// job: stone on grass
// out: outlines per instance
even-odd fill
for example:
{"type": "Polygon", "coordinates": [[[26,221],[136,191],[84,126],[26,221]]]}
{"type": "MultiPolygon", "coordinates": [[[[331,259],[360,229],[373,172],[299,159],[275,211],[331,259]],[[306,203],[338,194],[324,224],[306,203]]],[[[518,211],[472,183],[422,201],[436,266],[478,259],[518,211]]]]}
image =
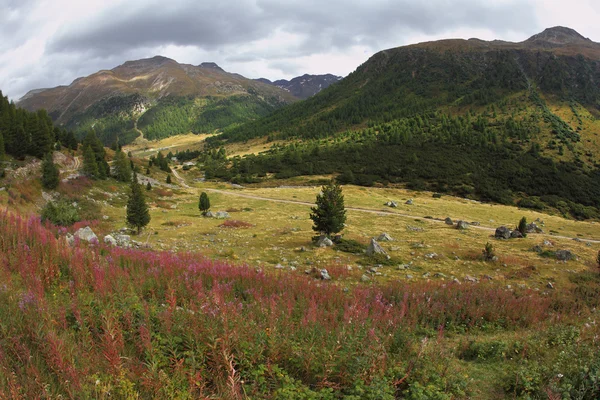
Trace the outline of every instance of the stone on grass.
{"type": "Polygon", "coordinates": [[[82,241],[86,241],[91,243],[94,242],[98,243],[98,238],[89,226],[85,226],[87,227],[81,228],[75,232],[74,236],[82,241]]]}
{"type": "Polygon", "coordinates": [[[203,216],[207,218],[213,218],[214,216],[214,215],[211,211],[207,211],[203,216]]]}
{"type": "Polygon", "coordinates": [[[320,272],[320,278],[323,280],[331,280],[331,278],[327,270],[325,269],[321,269],[320,272]]]}
{"type": "Polygon", "coordinates": [[[468,229],[469,225],[469,223],[465,221],[459,220],[456,224],[456,228],[460,230],[464,230],[468,229]]]}
{"type": "Polygon", "coordinates": [[[387,241],[393,241],[393,239],[390,235],[386,233],[382,233],[377,239],[377,240],[382,242],[387,241]]]}
{"type": "Polygon", "coordinates": [[[559,250],[555,253],[556,259],[562,261],[566,261],[575,260],[576,256],[569,250],[559,250]]]}
{"type": "Polygon", "coordinates": [[[444,219],[445,224],[449,225],[453,225],[454,224],[452,219],[450,217],[446,217],[445,221],[444,219]]]}
{"type": "Polygon", "coordinates": [[[116,246],[117,244],[117,242],[115,238],[111,235],[106,235],[103,240],[104,240],[104,243],[112,246],[116,246]]]}
{"type": "Polygon", "coordinates": [[[329,247],[333,246],[333,241],[331,241],[328,237],[323,235],[323,236],[320,237],[317,243],[317,246],[322,248],[325,247],[329,247]]]}
{"type": "Polygon", "coordinates": [[[228,213],[224,211],[217,211],[215,214],[215,218],[220,219],[226,219],[230,217],[229,213],[228,213]]]}
{"type": "Polygon", "coordinates": [[[408,205],[413,205],[413,199],[410,199],[406,201],[405,204],[408,205]]]}
{"type": "Polygon", "coordinates": [[[511,231],[510,238],[523,238],[523,234],[518,230],[511,231]]]}
{"type": "Polygon", "coordinates": [[[508,239],[511,237],[511,233],[510,229],[504,226],[499,226],[501,227],[496,228],[495,235],[494,233],[495,238],[502,239],[508,239]]]}
{"type": "Polygon", "coordinates": [[[361,282],[367,282],[371,280],[371,278],[365,274],[364,273],[361,277],[361,282]]]}
{"type": "Polygon", "coordinates": [[[373,238],[372,238],[370,243],[368,247],[367,246],[366,254],[370,256],[372,256],[376,254],[381,254],[387,256],[389,259],[389,255],[387,253],[379,243],[373,238]]]}

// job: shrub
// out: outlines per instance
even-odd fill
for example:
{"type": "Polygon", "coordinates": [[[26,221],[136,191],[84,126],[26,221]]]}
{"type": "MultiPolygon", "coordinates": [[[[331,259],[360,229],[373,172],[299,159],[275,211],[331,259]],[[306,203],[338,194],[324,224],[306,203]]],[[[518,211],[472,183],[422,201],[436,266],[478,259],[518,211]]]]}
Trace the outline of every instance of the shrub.
{"type": "Polygon", "coordinates": [[[482,252],[484,261],[492,261],[496,258],[493,246],[491,243],[487,242],[482,252]]]}
{"type": "Polygon", "coordinates": [[[366,250],[367,246],[357,241],[349,239],[345,239],[341,238],[335,245],[335,249],[344,252],[355,254],[359,253],[362,254],[366,250]]]}
{"type": "Polygon", "coordinates": [[[43,208],[41,213],[42,221],[49,221],[55,225],[64,226],[69,226],[80,220],[80,217],[77,209],[70,203],[64,200],[60,200],[56,202],[49,201],[43,208]]]}

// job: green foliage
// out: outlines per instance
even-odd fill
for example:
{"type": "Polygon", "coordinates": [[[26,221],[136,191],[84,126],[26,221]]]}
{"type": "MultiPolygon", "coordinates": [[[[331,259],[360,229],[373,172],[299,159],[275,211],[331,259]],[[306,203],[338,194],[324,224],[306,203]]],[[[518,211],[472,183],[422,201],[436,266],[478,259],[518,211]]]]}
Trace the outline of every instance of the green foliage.
{"type": "Polygon", "coordinates": [[[509,346],[505,341],[497,340],[495,341],[482,342],[476,341],[471,341],[461,353],[460,358],[470,361],[478,361],[482,362],[487,361],[497,361],[505,359],[509,351],[509,346]]]}
{"type": "Polygon", "coordinates": [[[166,183],[169,184],[173,183],[172,182],[170,173],[169,175],[167,175],[166,179],[166,183]]]}
{"type": "Polygon", "coordinates": [[[59,183],[59,171],[56,165],[54,164],[51,151],[44,156],[42,164],[42,174],[41,181],[42,185],[45,189],[52,190],[58,187],[59,183]]]}
{"type": "Polygon", "coordinates": [[[65,200],[60,200],[56,202],[50,201],[42,208],[41,215],[42,221],[49,221],[55,225],[64,226],[69,226],[81,220],[77,208],[69,202],[65,200]]]}
{"type": "Polygon", "coordinates": [[[106,153],[103,145],[96,135],[95,130],[90,130],[83,141],[84,151],[84,173],[88,176],[98,179],[106,179],[110,173],[110,168],[106,160],[106,153]],[[91,149],[95,162],[92,161],[90,151],[85,149],[87,148],[91,149]],[[87,160],[87,170],[86,167],[86,158],[87,160]],[[87,150],[87,156],[85,155],[87,150]],[[93,165],[95,163],[95,168],[93,165]]]}
{"type": "Polygon", "coordinates": [[[321,193],[316,196],[316,207],[311,208],[311,212],[310,217],[314,222],[313,231],[324,233],[328,236],[333,233],[337,233],[343,230],[346,219],[346,214],[341,186],[332,181],[327,185],[323,186],[321,193]]]}
{"type": "Polygon", "coordinates": [[[131,184],[131,192],[127,203],[126,216],[127,223],[131,226],[137,228],[138,235],[140,233],[141,229],[147,225],[151,219],[146,201],[140,185],[137,180],[137,176],[134,172],[131,184]]]}
{"type": "Polygon", "coordinates": [[[210,208],[210,200],[206,192],[202,192],[199,198],[199,209],[204,217],[209,210],[210,208]]]}
{"type": "Polygon", "coordinates": [[[83,174],[91,178],[97,178],[99,174],[98,166],[97,164],[95,155],[90,145],[86,145],[83,149],[83,174]]]}
{"type": "Polygon", "coordinates": [[[357,241],[343,238],[335,243],[335,249],[344,252],[355,254],[362,254],[366,250],[367,246],[357,241]]]}
{"type": "Polygon", "coordinates": [[[526,217],[522,217],[517,227],[517,229],[525,238],[527,235],[527,222],[526,217]]]}
{"type": "Polygon", "coordinates": [[[482,254],[484,261],[493,261],[496,257],[494,249],[492,244],[488,242],[487,242],[482,252],[482,254]]]}
{"type": "Polygon", "coordinates": [[[122,182],[130,182],[132,178],[132,171],[129,158],[128,159],[123,151],[119,149],[115,154],[114,161],[114,166],[115,170],[114,175],[116,179],[122,182]]]}

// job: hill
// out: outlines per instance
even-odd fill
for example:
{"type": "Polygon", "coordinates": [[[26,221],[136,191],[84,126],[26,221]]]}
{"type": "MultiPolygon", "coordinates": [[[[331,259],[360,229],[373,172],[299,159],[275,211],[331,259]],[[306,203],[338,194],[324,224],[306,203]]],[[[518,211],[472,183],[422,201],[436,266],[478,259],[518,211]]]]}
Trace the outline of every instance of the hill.
{"type": "Polygon", "coordinates": [[[111,70],[103,70],[84,78],[78,78],[71,85],[30,91],[17,104],[27,110],[46,109],[51,117],[59,124],[82,135],[93,126],[105,144],[113,144],[118,137],[121,144],[130,142],[136,137],[142,134],[149,139],[161,138],[180,133],[196,132],[210,132],[232,126],[267,114],[282,105],[297,100],[290,93],[274,86],[244,78],[240,75],[226,72],[214,63],[203,63],[197,66],[182,64],[168,58],[157,56],[153,58],[127,62],[111,70]]]}
{"type": "Polygon", "coordinates": [[[293,145],[279,146],[266,155],[249,158],[226,172],[224,177],[250,181],[269,173],[282,177],[304,174],[342,174],[343,181],[369,185],[376,183],[403,183],[413,187],[453,193],[506,203],[510,203],[526,195],[544,197],[546,205],[565,200],[593,207],[600,207],[600,122],[600,45],[567,28],[554,27],[519,43],[501,41],[463,40],[446,40],[417,44],[379,52],[339,83],[304,101],[281,109],[269,116],[228,131],[209,140],[214,146],[266,136],[269,140],[291,140],[293,145]]]}
{"type": "Polygon", "coordinates": [[[313,96],[331,85],[344,78],[330,74],[320,75],[314,75],[304,74],[304,75],[288,80],[283,79],[272,82],[270,80],[263,78],[257,79],[258,81],[276,86],[288,91],[294,96],[301,99],[306,99],[313,96]]]}

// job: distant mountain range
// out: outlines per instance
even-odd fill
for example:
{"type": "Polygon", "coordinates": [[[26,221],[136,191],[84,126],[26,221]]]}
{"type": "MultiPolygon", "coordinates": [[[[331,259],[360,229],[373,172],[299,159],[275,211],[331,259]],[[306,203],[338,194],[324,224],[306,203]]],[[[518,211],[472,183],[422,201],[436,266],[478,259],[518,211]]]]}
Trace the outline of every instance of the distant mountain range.
{"type": "Polygon", "coordinates": [[[273,82],[264,78],[257,79],[257,81],[276,86],[289,92],[296,97],[300,99],[306,99],[315,95],[332,84],[337,82],[344,78],[330,74],[320,75],[312,75],[306,74],[289,80],[282,79],[273,82]]]}
{"type": "Polygon", "coordinates": [[[277,108],[298,100],[292,93],[276,86],[249,79],[237,74],[227,72],[214,63],[203,63],[197,66],[179,63],[166,57],[157,56],[153,58],[127,62],[111,70],[103,70],[86,77],[76,79],[72,84],[49,89],[33,89],[19,100],[18,105],[28,110],[46,109],[55,122],[81,134],[93,127],[106,145],[118,140],[123,144],[131,141],[142,134],[149,140],[187,132],[211,132],[240,124],[268,114],[277,108]]]}

